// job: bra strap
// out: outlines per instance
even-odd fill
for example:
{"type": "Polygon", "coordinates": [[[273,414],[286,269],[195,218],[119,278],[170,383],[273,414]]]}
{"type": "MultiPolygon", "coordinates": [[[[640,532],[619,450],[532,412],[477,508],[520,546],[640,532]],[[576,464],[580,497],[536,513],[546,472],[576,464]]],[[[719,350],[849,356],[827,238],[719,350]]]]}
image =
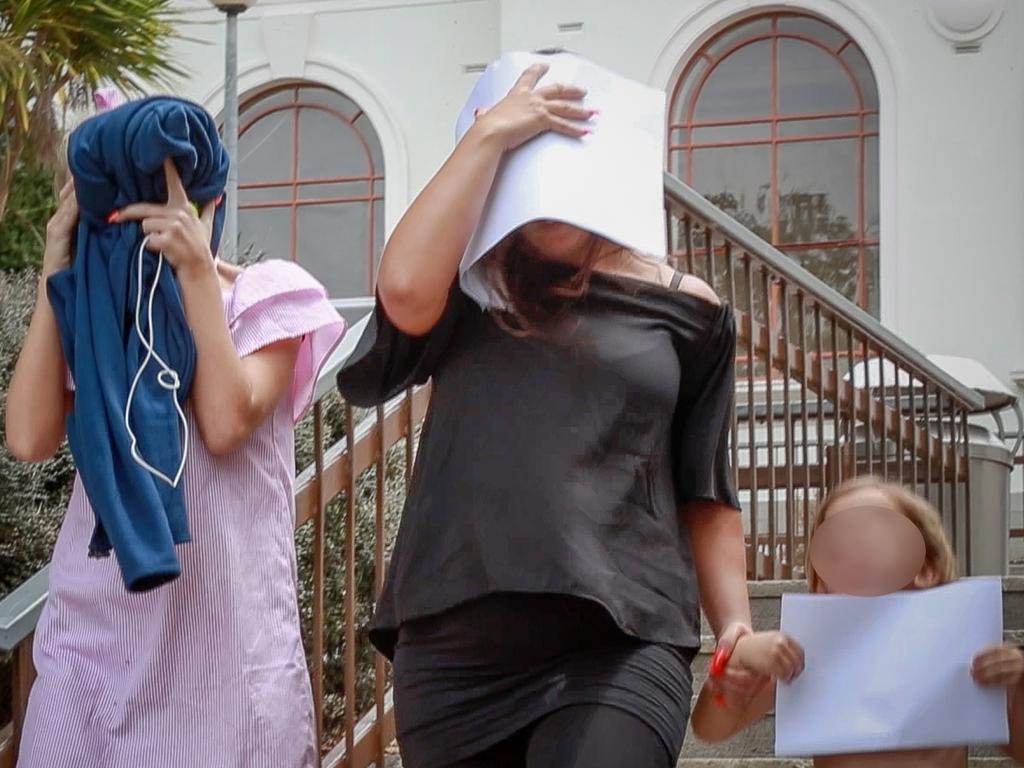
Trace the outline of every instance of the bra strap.
{"type": "Polygon", "coordinates": [[[674,273],[671,279],[669,287],[674,290],[678,289],[679,286],[684,275],[680,270],[674,270],[674,273]]]}

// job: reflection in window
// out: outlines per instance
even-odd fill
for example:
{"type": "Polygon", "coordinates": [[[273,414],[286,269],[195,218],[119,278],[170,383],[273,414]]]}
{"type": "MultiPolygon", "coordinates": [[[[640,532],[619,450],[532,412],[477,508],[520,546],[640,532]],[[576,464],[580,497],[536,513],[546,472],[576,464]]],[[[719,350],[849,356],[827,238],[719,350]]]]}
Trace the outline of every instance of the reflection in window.
{"type": "Polygon", "coordinates": [[[242,104],[239,121],[239,252],[251,249],[270,258],[288,258],[300,262],[325,285],[332,298],[371,297],[383,241],[384,168],[379,138],[365,114],[353,101],[331,89],[308,83],[293,83],[259,93],[242,104]]]}
{"type": "Polygon", "coordinates": [[[863,52],[844,32],[829,23],[807,15],[776,13],[743,20],[710,39],[686,65],[671,95],[669,137],[669,169],[725,211],[871,313],[878,315],[878,98],[875,80],[863,52]]]}

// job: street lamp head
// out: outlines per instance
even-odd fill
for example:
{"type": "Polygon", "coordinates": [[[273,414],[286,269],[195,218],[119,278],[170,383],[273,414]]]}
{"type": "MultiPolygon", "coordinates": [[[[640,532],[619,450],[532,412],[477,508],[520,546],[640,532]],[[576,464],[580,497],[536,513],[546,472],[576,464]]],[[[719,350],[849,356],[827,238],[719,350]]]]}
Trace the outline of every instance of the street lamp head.
{"type": "Polygon", "coordinates": [[[250,8],[255,4],[257,0],[209,0],[210,3],[219,10],[223,12],[241,13],[250,8]]]}

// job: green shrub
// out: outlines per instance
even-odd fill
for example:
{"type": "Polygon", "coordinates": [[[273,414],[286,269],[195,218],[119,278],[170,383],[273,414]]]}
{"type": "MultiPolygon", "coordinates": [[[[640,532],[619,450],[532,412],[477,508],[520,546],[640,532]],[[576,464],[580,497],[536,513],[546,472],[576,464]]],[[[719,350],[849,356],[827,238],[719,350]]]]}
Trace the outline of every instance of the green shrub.
{"type": "MultiPolygon", "coordinates": [[[[45,237],[45,226],[56,207],[53,182],[53,172],[38,162],[26,160],[20,163],[13,177],[6,212],[0,230],[0,270],[17,270],[40,265],[45,237]]],[[[6,355],[1,361],[7,362],[6,355]]]]}

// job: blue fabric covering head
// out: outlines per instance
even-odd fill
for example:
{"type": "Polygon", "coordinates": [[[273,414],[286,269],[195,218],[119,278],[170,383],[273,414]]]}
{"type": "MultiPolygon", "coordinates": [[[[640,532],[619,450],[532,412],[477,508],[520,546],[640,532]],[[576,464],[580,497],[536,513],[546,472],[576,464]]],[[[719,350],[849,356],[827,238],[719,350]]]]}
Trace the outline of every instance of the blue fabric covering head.
{"type": "MultiPolygon", "coordinates": [[[[141,248],[144,236],[139,223],[107,224],[108,214],[135,202],[164,203],[168,200],[163,161],[171,156],[190,198],[202,205],[223,194],[229,162],[212,117],[200,106],[172,97],[155,97],[133,102],[88,120],[72,134],[67,152],[80,211],[76,251],[71,268],[50,277],[47,290],[57,318],[62,347],[75,385],[75,404],[67,423],[68,443],[98,522],[88,554],[99,557],[114,552],[128,590],[145,591],[175,578],[181,573],[175,545],[190,540],[181,479],[187,447],[183,434],[184,410],[193,378],[196,352],[175,278],[162,257],[141,248]]],[[[219,243],[224,217],[223,205],[216,212],[211,251],[219,243]]]]}

